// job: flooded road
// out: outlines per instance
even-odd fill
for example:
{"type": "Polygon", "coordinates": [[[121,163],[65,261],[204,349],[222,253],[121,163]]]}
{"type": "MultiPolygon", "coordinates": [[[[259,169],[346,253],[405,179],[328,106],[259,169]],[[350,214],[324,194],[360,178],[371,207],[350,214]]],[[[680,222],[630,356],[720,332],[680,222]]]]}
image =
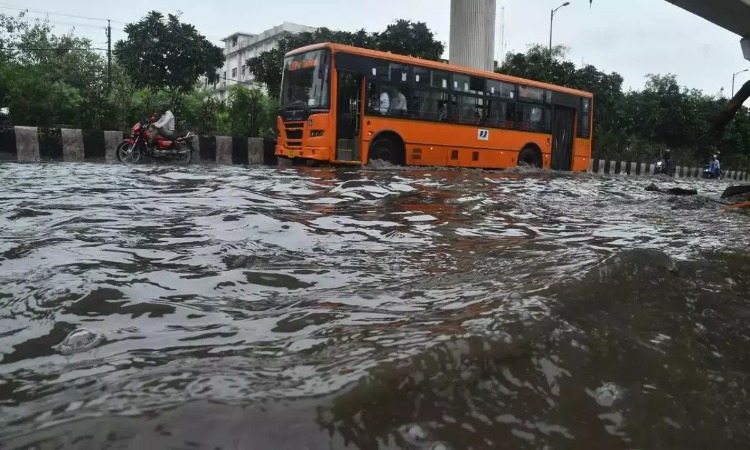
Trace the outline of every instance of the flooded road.
{"type": "Polygon", "coordinates": [[[749,216],[743,212],[719,212],[718,198],[727,184],[697,180],[679,181],[681,187],[697,187],[699,196],[678,198],[644,190],[652,180],[534,172],[306,168],[170,167],[69,164],[24,165],[0,164],[0,448],[383,449],[746,448],[750,440],[750,287],[749,216]]]}

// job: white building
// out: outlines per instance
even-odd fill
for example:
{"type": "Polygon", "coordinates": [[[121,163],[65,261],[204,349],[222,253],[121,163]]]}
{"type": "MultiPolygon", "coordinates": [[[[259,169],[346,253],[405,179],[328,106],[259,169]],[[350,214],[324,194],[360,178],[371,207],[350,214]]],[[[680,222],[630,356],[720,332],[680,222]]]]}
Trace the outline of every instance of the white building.
{"type": "Polygon", "coordinates": [[[228,87],[234,84],[240,83],[248,87],[263,87],[254,81],[253,77],[246,68],[246,60],[257,56],[261,53],[273,49],[284,32],[292,33],[311,32],[317,28],[286,22],[280,25],[259,34],[237,32],[222,40],[225,44],[224,53],[226,59],[223,67],[218,72],[220,80],[214,87],[213,94],[215,98],[225,99],[228,87]]]}

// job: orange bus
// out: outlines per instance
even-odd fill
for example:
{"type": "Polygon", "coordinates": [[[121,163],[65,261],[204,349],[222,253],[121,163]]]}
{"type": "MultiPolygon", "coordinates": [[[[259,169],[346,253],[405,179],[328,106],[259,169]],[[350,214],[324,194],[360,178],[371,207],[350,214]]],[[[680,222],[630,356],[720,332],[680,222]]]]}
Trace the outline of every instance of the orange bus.
{"type": "Polygon", "coordinates": [[[285,57],[283,72],[280,115],[277,119],[278,139],[275,152],[281,161],[344,164],[365,164],[374,160],[384,160],[396,165],[449,166],[500,169],[524,164],[556,170],[585,171],[589,168],[593,123],[593,97],[590,93],[544,83],[415,58],[337,44],[321,43],[291,51],[285,57]]]}

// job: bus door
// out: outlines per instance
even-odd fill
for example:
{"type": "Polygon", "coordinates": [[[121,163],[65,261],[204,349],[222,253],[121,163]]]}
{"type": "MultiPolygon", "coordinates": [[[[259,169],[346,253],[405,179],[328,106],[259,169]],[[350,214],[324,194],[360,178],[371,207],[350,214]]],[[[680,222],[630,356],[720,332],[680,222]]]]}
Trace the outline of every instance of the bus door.
{"type": "Polygon", "coordinates": [[[336,160],[343,161],[361,161],[360,138],[361,130],[362,108],[361,102],[364,79],[364,75],[338,70],[338,84],[336,127],[336,160]]]}
{"type": "Polygon", "coordinates": [[[574,143],[575,109],[559,106],[555,106],[554,110],[552,134],[553,145],[552,150],[552,164],[551,168],[554,170],[563,170],[567,171],[572,170],[573,147],[574,143]]]}

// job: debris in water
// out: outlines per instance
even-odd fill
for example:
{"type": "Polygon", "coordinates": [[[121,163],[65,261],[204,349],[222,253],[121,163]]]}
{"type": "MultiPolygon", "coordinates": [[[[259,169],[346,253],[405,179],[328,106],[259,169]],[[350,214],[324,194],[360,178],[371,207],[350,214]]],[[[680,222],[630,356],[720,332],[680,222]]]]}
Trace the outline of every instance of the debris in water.
{"type": "Polygon", "coordinates": [[[600,386],[596,390],[593,394],[594,398],[599,405],[605,407],[610,407],[618,400],[622,397],[622,389],[614,383],[607,382],[600,386]]]}
{"type": "Polygon", "coordinates": [[[401,427],[400,431],[404,438],[408,441],[413,444],[424,443],[428,438],[427,433],[420,425],[416,424],[412,424],[401,427]]]}
{"type": "Polygon", "coordinates": [[[739,195],[750,194],[750,185],[742,185],[738,186],[730,186],[726,188],[721,197],[723,199],[739,195]]]}
{"type": "Polygon", "coordinates": [[[68,355],[89,350],[95,347],[103,338],[101,334],[91,330],[83,328],[72,331],[60,344],[54,347],[54,348],[64,355],[68,355]]]}
{"type": "Polygon", "coordinates": [[[664,189],[657,186],[653,182],[650,185],[646,187],[645,191],[664,193],[672,195],[683,196],[688,196],[697,195],[698,193],[696,189],[686,189],[677,187],[673,188],[664,189]]]}

